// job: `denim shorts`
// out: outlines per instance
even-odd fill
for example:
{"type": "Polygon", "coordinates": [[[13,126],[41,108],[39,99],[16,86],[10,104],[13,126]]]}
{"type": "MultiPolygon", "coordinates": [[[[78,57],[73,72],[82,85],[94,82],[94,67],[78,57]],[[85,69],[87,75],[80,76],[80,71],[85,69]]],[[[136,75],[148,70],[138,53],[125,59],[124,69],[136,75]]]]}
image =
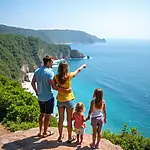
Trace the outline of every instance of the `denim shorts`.
{"type": "Polygon", "coordinates": [[[40,111],[40,113],[51,114],[53,113],[54,105],[54,98],[49,99],[51,100],[46,101],[42,102],[44,101],[39,101],[40,111]]]}
{"type": "Polygon", "coordinates": [[[63,102],[61,102],[57,101],[57,107],[61,108],[65,107],[63,108],[72,109],[73,109],[75,105],[75,103],[74,99],[69,101],[63,102]]]}

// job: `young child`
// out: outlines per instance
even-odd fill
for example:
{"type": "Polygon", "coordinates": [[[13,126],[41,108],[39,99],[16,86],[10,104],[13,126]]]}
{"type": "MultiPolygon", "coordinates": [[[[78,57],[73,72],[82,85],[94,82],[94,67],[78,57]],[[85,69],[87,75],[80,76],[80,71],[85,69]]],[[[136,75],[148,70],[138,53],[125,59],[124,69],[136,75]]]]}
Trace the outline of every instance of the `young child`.
{"type": "Polygon", "coordinates": [[[79,102],[80,103],[77,103],[75,110],[75,112],[73,114],[74,126],[76,131],[77,137],[77,142],[76,143],[81,146],[83,143],[83,137],[85,125],[85,121],[87,120],[85,120],[83,112],[84,112],[84,107],[83,103],[79,102]]]}
{"type": "Polygon", "coordinates": [[[106,105],[104,100],[103,99],[103,93],[102,89],[98,88],[96,89],[95,90],[93,96],[94,99],[91,101],[90,105],[90,109],[88,114],[88,118],[86,119],[90,119],[91,114],[92,114],[91,121],[91,125],[93,129],[92,142],[90,145],[90,147],[94,149],[96,148],[100,148],[100,142],[102,135],[101,131],[103,123],[106,123],[106,105]],[[97,143],[96,140],[96,134],[97,136],[97,143]]]}

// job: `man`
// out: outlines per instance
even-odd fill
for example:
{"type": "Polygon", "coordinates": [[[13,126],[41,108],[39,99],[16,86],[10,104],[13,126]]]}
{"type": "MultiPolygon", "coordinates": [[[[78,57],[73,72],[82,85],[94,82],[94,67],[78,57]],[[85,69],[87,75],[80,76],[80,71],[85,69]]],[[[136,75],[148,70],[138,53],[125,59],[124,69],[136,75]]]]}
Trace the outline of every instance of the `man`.
{"type": "Polygon", "coordinates": [[[53,82],[54,73],[51,68],[52,68],[53,62],[54,60],[52,56],[50,56],[46,55],[43,59],[43,61],[44,65],[40,68],[35,71],[31,84],[35,92],[38,97],[40,109],[40,114],[41,112],[39,119],[39,132],[38,136],[43,137],[45,137],[54,134],[52,131],[47,131],[49,125],[50,115],[51,114],[53,113],[54,103],[54,99],[53,94],[51,88],[51,87],[55,90],[59,91],[70,92],[71,89],[65,89],[55,86],[55,84],[53,82]],[[44,124],[44,131],[42,135],[42,128],[44,124]],[[36,81],[37,83],[37,88],[36,85],[36,81]]]}

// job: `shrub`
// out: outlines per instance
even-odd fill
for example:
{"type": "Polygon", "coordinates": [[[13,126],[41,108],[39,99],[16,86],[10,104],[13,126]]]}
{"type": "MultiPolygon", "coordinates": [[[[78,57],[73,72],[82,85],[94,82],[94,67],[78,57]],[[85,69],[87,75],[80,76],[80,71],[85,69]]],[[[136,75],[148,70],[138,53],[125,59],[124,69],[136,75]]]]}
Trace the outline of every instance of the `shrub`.
{"type": "Polygon", "coordinates": [[[121,130],[121,134],[115,134],[113,133],[108,129],[103,132],[103,137],[109,140],[113,143],[119,145],[125,150],[150,150],[150,138],[146,138],[142,136],[138,133],[138,129],[136,128],[129,127],[127,126],[129,125],[125,124],[123,129],[121,130]]]}
{"type": "MultiPolygon", "coordinates": [[[[0,117],[3,123],[6,127],[12,131],[23,130],[35,127],[39,126],[38,125],[38,120],[40,112],[39,109],[38,102],[37,98],[30,93],[29,92],[25,92],[23,88],[20,86],[19,82],[7,79],[6,77],[0,76],[0,117]]],[[[51,126],[56,127],[57,125],[57,119],[53,117],[50,122],[51,126]]]]}
{"type": "Polygon", "coordinates": [[[51,127],[58,127],[58,125],[57,118],[56,118],[52,116],[51,115],[50,126],[51,127]]]}

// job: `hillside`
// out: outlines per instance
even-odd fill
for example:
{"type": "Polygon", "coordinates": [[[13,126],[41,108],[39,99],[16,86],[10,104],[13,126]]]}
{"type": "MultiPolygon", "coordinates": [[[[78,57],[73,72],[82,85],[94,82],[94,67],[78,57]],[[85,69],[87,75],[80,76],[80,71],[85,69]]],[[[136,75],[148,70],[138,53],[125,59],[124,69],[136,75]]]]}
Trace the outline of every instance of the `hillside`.
{"type": "Polygon", "coordinates": [[[0,25],[0,34],[17,34],[27,36],[31,36],[38,37],[47,42],[52,43],[58,44],[67,43],[91,43],[102,42],[106,42],[106,40],[105,39],[101,39],[93,35],[88,34],[82,31],[68,30],[40,30],[26,29],[14,27],[4,25],[0,25]]]}
{"type": "MultiPolygon", "coordinates": [[[[59,45],[49,44],[39,38],[31,37],[27,37],[19,35],[13,35],[9,34],[11,35],[0,35],[0,74],[8,77],[12,79],[19,79],[20,81],[25,79],[19,78],[23,76],[23,78],[25,77],[24,72],[33,71],[36,67],[41,65],[41,61],[44,55],[47,54],[54,56],[54,58],[61,58],[65,57],[69,58],[72,53],[71,48],[69,45],[59,45]]],[[[81,54],[82,58],[84,55],[80,53],[76,53],[75,56],[80,56],[81,54]]]]}
{"type": "Polygon", "coordinates": [[[42,34],[43,32],[52,42],[57,43],[91,43],[102,42],[106,42],[105,39],[100,39],[93,35],[88,34],[82,31],[68,30],[40,30],[42,34]]]}

